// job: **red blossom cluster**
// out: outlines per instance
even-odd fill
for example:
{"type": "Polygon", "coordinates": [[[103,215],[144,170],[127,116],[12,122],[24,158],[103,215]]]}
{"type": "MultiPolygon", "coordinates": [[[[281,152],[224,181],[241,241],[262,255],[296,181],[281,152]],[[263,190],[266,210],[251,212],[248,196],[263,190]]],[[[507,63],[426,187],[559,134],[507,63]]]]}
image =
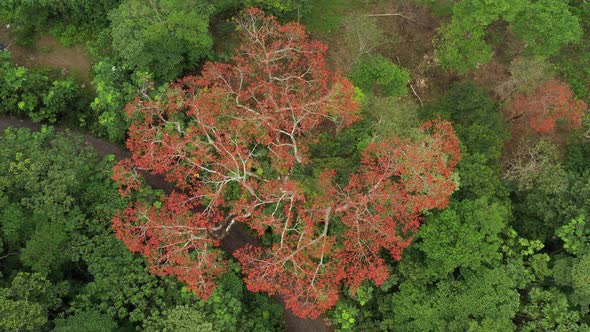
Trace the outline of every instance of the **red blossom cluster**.
{"type": "Polygon", "coordinates": [[[573,93],[566,84],[555,80],[552,80],[540,86],[530,94],[523,94],[516,96],[513,100],[511,109],[515,117],[519,117],[524,116],[529,123],[530,127],[538,133],[545,134],[554,132],[559,121],[567,128],[578,128],[581,126],[583,117],[588,108],[584,101],[580,100],[575,100],[573,93]]]}

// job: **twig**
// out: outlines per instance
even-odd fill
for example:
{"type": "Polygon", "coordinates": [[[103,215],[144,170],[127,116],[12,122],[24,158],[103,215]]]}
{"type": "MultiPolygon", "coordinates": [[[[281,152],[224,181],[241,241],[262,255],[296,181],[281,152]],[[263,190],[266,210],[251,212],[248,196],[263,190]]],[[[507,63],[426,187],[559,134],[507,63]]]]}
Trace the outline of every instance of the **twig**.
{"type": "Polygon", "coordinates": [[[397,16],[401,17],[412,21],[418,23],[416,20],[403,14],[399,13],[385,13],[381,14],[369,14],[366,16],[371,17],[380,17],[397,16]]]}
{"type": "Polygon", "coordinates": [[[422,99],[421,98],[417,93],[412,84],[409,84],[411,89],[413,93],[418,99],[420,101],[421,107],[422,108],[424,108],[424,104],[422,99]]]}
{"type": "Polygon", "coordinates": [[[229,232],[234,223],[235,223],[235,219],[232,219],[229,225],[227,226],[225,231],[226,233],[229,232]]]}
{"type": "Polygon", "coordinates": [[[16,252],[12,252],[10,253],[9,253],[3,256],[0,256],[0,260],[1,260],[8,257],[12,255],[16,255],[18,253],[16,252]]]}

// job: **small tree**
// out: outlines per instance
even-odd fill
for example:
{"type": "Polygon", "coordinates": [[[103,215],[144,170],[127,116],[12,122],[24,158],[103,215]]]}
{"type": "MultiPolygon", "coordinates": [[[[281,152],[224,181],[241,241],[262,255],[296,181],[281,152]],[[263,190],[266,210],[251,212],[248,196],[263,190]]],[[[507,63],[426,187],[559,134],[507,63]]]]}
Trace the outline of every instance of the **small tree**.
{"type": "Polygon", "coordinates": [[[516,57],[510,64],[509,70],[512,76],[512,81],[514,90],[524,93],[532,91],[541,84],[546,82],[556,75],[553,67],[545,58],[537,56],[532,57],[528,56],[529,57],[516,57]]]}
{"type": "Polygon", "coordinates": [[[532,142],[526,139],[519,142],[515,149],[511,154],[507,156],[503,163],[504,168],[503,177],[515,184],[518,190],[523,191],[528,191],[533,190],[548,192],[560,192],[567,189],[566,173],[564,168],[560,162],[559,152],[556,146],[547,141],[542,139],[537,142],[532,142]]]}
{"type": "Polygon", "coordinates": [[[346,33],[344,35],[344,47],[348,56],[349,64],[352,66],[364,56],[371,54],[378,46],[384,42],[385,38],[383,31],[379,28],[376,17],[356,16],[351,15],[351,16],[346,17],[342,25],[346,29],[346,33]]]}
{"type": "Polygon", "coordinates": [[[359,87],[365,92],[377,93],[386,96],[399,97],[408,94],[407,86],[410,80],[410,75],[408,71],[399,67],[384,57],[379,54],[361,57],[358,62],[353,66],[353,70],[349,76],[355,85],[359,87]]]}

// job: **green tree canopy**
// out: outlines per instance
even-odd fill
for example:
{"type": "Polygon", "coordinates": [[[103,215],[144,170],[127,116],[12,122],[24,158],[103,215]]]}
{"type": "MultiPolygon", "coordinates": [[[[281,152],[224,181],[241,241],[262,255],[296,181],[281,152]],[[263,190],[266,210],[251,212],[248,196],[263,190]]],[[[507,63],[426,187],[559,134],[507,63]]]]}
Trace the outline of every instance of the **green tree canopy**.
{"type": "Polygon", "coordinates": [[[488,269],[484,268],[478,271],[464,274],[464,280],[457,280],[449,278],[440,282],[433,288],[410,281],[401,284],[399,293],[392,295],[390,307],[385,307],[384,317],[391,317],[383,321],[383,327],[390,330],[427,331],[509,331],[514,329],[513,319],[519,307],[519,293],[514,289],[515,283],[503,268],[488,269]],[[393,309],[393,313],[387,313],[388,308],[393,309]]]}
{"type": "Polygon", "coordinates": [[[125,0],[119,7],[110,13],[111,25],[112,45],[117,54],[129,65],[139,70],[153,73],[156,79],[161,81],[173,79],[185,69],[194,67],[200,59],[207,55],[212,45],[212,39],[209,33],[209,19],[210,7],[200,0],[151,0],[147,1],[139,0],[125,0]]]}
{"type": "Polygon", "coordinates": [[[349,76],[353,83],[367,93],[376,93],[385,96],[390,96],[397,97],[402,96],[408,93],[407,86],[410,80],[410,75],[408,71],[399,67],[384,57],[378,54],[361,57],[356,63],[350,75],[349,76]]]}
{"type": "Polygon", "coordinates": [[[436,56],[444,68],[455,71],[461,74],[486,63],[492,59],[492,48],[485,41],[487,27],[496,21],[501,20],[509,23],[512,30],[519,39],[523,40],[527,51],[535,55],[547,56],[554,55],[566,44],[579,41],[582,34],[581,26],[576,16],[572,15],[566,1],[560,0],[462,0],[453,7],[453,14],[451,22],[441,28],[436,44],[436,56]]]}
{"type": "Polygon", "coordinates": [[[582,30],[578,18],[571,13],[567,1],[557,0],[538,0],[536,1],[527,3],[522,11],[516,17],[512,24],[511,28],[517,37],[525,42],[525,49],[532,54],[543,56],[550,56],[555,54],[566,44],[579,41],[582,35],[582,30]]]}

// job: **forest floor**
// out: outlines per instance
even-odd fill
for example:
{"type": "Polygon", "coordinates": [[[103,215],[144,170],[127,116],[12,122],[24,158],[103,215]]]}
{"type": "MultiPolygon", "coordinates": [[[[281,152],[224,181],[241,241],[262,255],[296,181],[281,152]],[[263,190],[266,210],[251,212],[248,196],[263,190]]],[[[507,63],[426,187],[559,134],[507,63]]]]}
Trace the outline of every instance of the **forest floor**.
{"type": "MultiPolygon", "coordinates": [[[[435,60],[433,40],[437,37],[437,29],[449,19],[440,17],[433,14],[429,7],[416,1],[398,0],[393,0],[358,5],[351,9],[334,8],[340,11],[341,23],[349,19],[363,19],[363,17],[376,17],[378,29],[382,29],[385,39],[372,51],[381,54],[393,62],[410,71],[412,79],[410,83],[412,91],[418,102],[425,103],[432,102],[447,92],[449,85],[456,81],[470,80],[475,82],[487,91],[496,101],[503,101],[509,96],[511,77],[508,67],[510,56],[515,47],[513,40],[501,27],[493,27],[496,31],[492,31],[498,40],[507,40],[500,43],[509,51],[499,54],[495,54],[491,62],[478,68],[465,76],[461,77],[443,69],[435,60]]],[[[355,32],[345,23],[334,29],[312,32],[315,37],[327,43],[329,55],[328,60],[331,69],[349,70],[355,59],[355,53],[346,42],[355,32]]]]}
{"type": "Polygon", "coordinates": [[[416,94],[424,102],[432,101],[445,92],[450,83],[458,78],[443,70],[435,61],[432,41],[441,22],[440,18],[433,16],[428,7],[410,1],[396,0],[363,5],[340,13],[343,23],[340,28],[316,33],[316,37],[328,44],[328,62],[333,69],[349,70],[356,59],[356,50],[352,50],[350,46],[350,38],[354,38],[356,33],[346,21],[375,17],[378,28],[384,33],[384,39],[372,52],[379,53],[393,62],[410,71],[412,79],[410,83],[416,94]]]}
{"type": "Polygon", "coordinates": [[[30,68],[36,68],[47,67],[59,70],[64,74],[70,75],[83,84],[89,82],[92,63],[85,46],[80,44],[72,47],[65,47],[59,44],[57,40],[52,36],[48,34],[42,34],[34,43],[33,47],[29,48],[18,45],[14,42],[15,38],[11,30],[3,24],[0,27],[0,42],[5,44],[12,55],[13,62],[18,65],[30,68]]]}

